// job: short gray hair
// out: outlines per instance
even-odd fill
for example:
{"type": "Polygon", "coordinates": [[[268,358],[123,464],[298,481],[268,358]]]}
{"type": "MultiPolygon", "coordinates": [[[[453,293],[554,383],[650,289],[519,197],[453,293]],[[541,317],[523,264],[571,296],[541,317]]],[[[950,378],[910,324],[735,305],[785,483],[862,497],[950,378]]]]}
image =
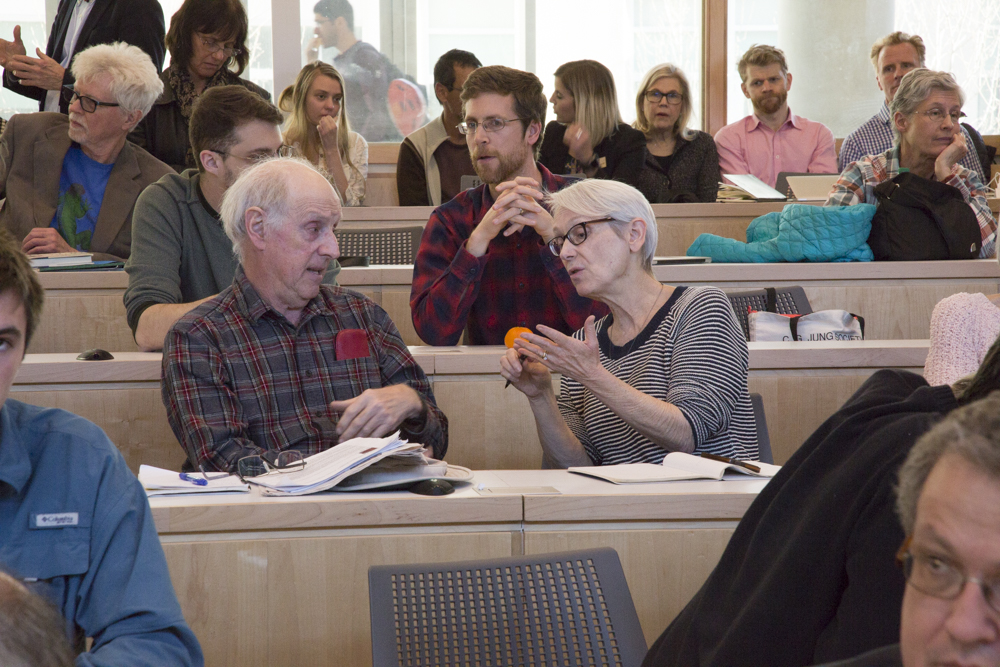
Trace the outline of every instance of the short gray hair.
{"type": "Polygon", "coordinates": [[[140,110],[144,117],[163,91],[163,84],[149,55],[136,46],[121,42],[96,45],[82,51],[75,56],[71,68],[73,76],[77,81],[92,82],[103,76],[107,76],[112,97],[125,114],[140,110]]]}
{"type": "Polygon", "coordinates": [[[920,68],[909,71],[902,79],[899,87],[889,107],[893,130],[897,145],[901,136],[895,123],[895,113],[901,113],[907,117],[912,115],[916,110],[930,95],[934,91],[940,91],[948,93],[956,93],[959,99],[959,103],[964,106],[964,94],[961,88],[950,73],[920,68]]]}
{"type": "Polygon", "coordinates": [[[982,399],[955,410],[928,432],[914,445],[899,472],[896,508],[905,533],[911,536],[915,525],[917,504],[925,483],[933,468],[945,455],[956,454],[1000,485],[1000,391],[996,391],[982,399]]]}
{"type": "Polygon", "coordinates": [[[290,203],[289,196],[287,167],[294,165],[302,166],[322,176],[314,164],[302,158],[276,157],[262,160],[242,172],[233,185],[226,190],[219,211],[225,233],[233,243],[233,253],[242,265],[244,257],[244,245],[247,239],[245,220],[246,211],[252,207],[261,208],[265,213],[268,225],[273,228],[287,216],[290,203]]]}
{"type": "Polygon", "coordinates": [[[596,218],[611,217],[616,221],[615,227],[619,232],[625,228],[628,223],[637,218],[646,221],[646,235],[642,253],[642,265],[644,270],[652,276],[652,259],[656,251],[658,239],[658,230],[655,215],[647,199],[634,187],[618,181],[598,179],[584,179],[547,196],[545,202],[550,206],[553,217],[563,210],[579,215],[596,218]]]}

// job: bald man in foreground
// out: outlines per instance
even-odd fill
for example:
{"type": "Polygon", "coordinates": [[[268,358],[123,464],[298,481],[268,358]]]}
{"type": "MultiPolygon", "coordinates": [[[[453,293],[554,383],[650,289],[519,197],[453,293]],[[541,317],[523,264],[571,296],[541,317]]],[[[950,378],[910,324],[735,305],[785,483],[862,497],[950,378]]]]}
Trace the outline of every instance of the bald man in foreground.
{"type": "Polygon", "coordinates": [[[354,437],[381,437],[400,429],[401,437],[429,448],[435,458],[443,458],[447,447],[447,419],[437,407],[428,380],[403,343],[397,329],[384,310],[368,298],[338,287],[322,284],[328,265],[340,255],[334,231],[341,218],[341,205],[330,183],[310,164],[298,159],[280,158],[263,161],[245,171],[225,193],[220,211],[224,226],[240,265],[231,286],[180,319],[168,334],[164,345],[162,394],[171,426],[188,456],[187,467],[236,472],[240,459],[272,452],[298,452],[304,458],[354,437]]]}

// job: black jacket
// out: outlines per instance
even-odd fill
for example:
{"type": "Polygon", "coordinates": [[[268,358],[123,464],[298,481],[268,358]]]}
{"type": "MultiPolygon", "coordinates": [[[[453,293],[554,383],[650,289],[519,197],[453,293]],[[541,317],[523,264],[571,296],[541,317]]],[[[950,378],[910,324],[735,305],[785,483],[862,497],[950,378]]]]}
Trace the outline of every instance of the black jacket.
{"type": "MultiPolygon", "coordinates": [[[[602,179],[615,180],[636,186],[641,171],[645,150],[645,138],[643,134],[625,123],[618,125],[615,131],[596,146],[594,152],[600,160],[598,169],[594,177],[602,179]]],[[[554,174],[563,175],[570,173],[572,159],[569,155],[568,148],[563,139],[567,126],[552,120],[546,127],[538,161],[554,174]]]]}
{"type": "Polygon", "coordinates": [[[906,371],[882,370],[872,375],[838,412],[824,422],[759,494],[738,525],[719,562],[705,584],[649,650],[643,667],[755,667],[766,665],[797,667],[847,658],[899,641],[901,603],[905,582],[894,556],[905,536],[894,512],[896,474],[916,440],[945,414],[959,406],[948,386],[929,387],[922,377],[906,371]]]}
{"type": "MultiPolygon", "coordinates": [[[[161,71],[165,53],[165,26],[162,8],[157,0],[91,0],[95,3],[82,28],[75,46],[74,55],[93,45],[122,41],[135,45],[150,55],[157,72],[161,71]]],[[[75,0],[60,0],[45,51],[46,55],[61,63],[64,56],[63,48],[75,0]]],[[[47,91],[37,87],[22,85],[13,78],[9,67],[3,73],[3,86],[19,94],[39,101],[39,109],[43,110],[47,91]]],[[[70,85],[74,83],[70,67],[66,68],[63,84],[70,85]]],[[[60,97],[60,111],[67,114],[68,104],[60,97]]],[[[34,55],[33,48],[25,44],[28,55],[34,55]]]]}
{"type": "MultiPolygon", "coordinates": [[[[196,166],[197,161],[188,166],[187,155],[190,150],[188,119],[182,115],[181,108],[168,81],[168,75],[165,71],[160,77],[164,84],[164,90],[150,111],[129,135],[128,139],[170,166],[179,173],[190,166],[196,166]]],[[[249,81],[240,78],[233,74],[228,83],[243,86],[267,100],[271,100],[269,92],[249,81]]]]}
{"type": "Polygon", "coordinates": [[[716,202],[720,177],[719,159],[715,143],[711,135],[697,130],[692,139],[688,140],[679,137],[668,170],[664,172],[659,162],[647,150],[644,154],[644,164],[638,187],[651,203],[672,203],[680,192],[693,194],[697,202],[716,202]]]}

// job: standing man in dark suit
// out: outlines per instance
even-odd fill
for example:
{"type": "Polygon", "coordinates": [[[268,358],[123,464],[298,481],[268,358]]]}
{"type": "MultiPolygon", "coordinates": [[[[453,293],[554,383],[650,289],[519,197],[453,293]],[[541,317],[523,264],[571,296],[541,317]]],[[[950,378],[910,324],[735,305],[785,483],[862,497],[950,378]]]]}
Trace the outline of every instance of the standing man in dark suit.
{"type": "Polygon", "coordinates": [[[3,86],[19,94],[39,101],[39,110],[67,113],[69,104],[60,95],[63,86],[74,84],[71,65],[75,55],[93,45],[122,41],[138,46],[149,55],[158,74],[163,66],[165,27],[162,9],[157,0],[60,0],[45,52],[36,48],[37,58],[28,56],[20,35],[20,26],[14,26],[13,42],[0,38],[0,67],[4,67],[3,86]]]}
{"type": "Polygon", "coordinates": [[[29,254],[78,251],[94,252],[96,259],[127,259],[131,251],[131,214],[141,190],[173,170],[125,138],[129,132],[142,119],[164,88],[148,55],[135,46],[119,42],[89,48],[77,55],[72,67],[76,81],[72,89],[66,89],[70,115],[44,112],[12,116],[0,140],[0,197],[7,197],[0,215],[0,228],[7,228],[22,244],[22,250],[29,254]]]}

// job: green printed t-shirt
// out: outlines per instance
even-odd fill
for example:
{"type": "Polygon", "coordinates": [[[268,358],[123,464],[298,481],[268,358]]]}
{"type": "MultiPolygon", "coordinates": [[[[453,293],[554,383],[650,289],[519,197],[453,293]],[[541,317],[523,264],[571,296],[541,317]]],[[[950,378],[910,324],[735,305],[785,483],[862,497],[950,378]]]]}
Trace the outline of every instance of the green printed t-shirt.
{"type": "Polygon", "coordinates": [[[90,251],[92,239],[108,180],[114,164],[103,164],[86,156],[78,144],[74,144],[66,154],[62,167],[59,190],[59,203],[50,226],[56,229],[69,245],[79,251],[90,251]]]}

